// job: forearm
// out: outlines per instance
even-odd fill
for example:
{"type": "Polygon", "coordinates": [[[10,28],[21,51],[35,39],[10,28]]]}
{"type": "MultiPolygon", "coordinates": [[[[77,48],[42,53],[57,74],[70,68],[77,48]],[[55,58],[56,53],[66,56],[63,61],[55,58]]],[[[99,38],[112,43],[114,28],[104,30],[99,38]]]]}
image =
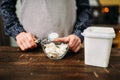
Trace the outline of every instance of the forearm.
{"type": "Polygon", "coordinates": [[[84,38],[81,34],[84,30],[85,29],[91,25],[92,21],[92,16],[91,9],[89,3],[89,1],[87,0],[76,0],[77,4],[76,3],[77,7],[77,15],[76,22],[74,28],[73,34],[77,35],[77,36],[81,39],[82,43],[84,38]]]}
{"type": "Polygon", "coordinates": [[[3,19],[4,25],[4,29],[6,34],[15,38],[17,34],[19,34],[21,32],[25,32],[25,30],[24,30],[22,25],[20,23],[17,17],[16,12],[16,6],[15,8],[16,2],[18,0],[2,0],[1,5],[1,14],[3,19]]]}

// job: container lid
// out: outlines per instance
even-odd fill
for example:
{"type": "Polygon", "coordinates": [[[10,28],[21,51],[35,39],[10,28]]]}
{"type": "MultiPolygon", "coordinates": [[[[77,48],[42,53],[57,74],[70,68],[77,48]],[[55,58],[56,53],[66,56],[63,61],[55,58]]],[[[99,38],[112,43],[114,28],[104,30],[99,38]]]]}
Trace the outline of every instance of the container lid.
{"type": "Polygon", "coordinates": [[[113,28],[107,27],[97,27],[91,26],[93,27],[88,27],[87,29],[83,30],[85,31],[81,34],[86,37],[90,37],[103,38],[115,38],[115,32],[113,28]]]}

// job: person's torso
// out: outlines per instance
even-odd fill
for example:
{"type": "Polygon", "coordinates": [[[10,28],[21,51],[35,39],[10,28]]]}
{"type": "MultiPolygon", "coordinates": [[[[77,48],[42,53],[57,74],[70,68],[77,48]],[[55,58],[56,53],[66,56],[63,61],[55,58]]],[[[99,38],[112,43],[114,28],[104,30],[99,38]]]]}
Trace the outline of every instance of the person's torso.
{"type": "Polygon", "coordinates": [[[22,0],[22,2],[19,8],[21,8],[20,15],[18,15],[19,18],[21,23],[26,31],[31,33],[35,35],[36,37],[41,38],[45,36],[49,33],[53,32],[57,32],[60,36],[61,37],[69,35],[71,32],[72,34],[74,24],[76,19],[76,4],[75,0],[22,0]]]}

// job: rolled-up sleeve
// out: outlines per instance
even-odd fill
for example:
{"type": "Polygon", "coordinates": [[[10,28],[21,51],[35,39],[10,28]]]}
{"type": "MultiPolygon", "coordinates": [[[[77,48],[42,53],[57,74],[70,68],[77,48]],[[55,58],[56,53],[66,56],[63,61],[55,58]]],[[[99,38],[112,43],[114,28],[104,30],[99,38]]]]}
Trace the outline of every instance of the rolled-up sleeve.
{"type": "Polygon", "coordinates": [[[21,32],[25,32],[25,30],[24,30],[22,25],[20,23],[18,17],[17,19],[16,10],[16,4],[17,0],[2,0],[0,8],[1,15],[3,20],[4,26],[4,30],[6,35],[12,36],[13,38],[17,37],[15,36],[21,32]]]}
{"type": "Polygon", "coordinates": [[[89,1],[87,0],[76,0],[77,10],[77,15],[76,22],[74,27],[73,34],[77,35],[81,40],[83,43],[84,38],[81,34],[84,30],[85,29],[90,26],[92,22],[92,17],[93,19],[92,15],[91,8],[89,4],[89,1]]]}

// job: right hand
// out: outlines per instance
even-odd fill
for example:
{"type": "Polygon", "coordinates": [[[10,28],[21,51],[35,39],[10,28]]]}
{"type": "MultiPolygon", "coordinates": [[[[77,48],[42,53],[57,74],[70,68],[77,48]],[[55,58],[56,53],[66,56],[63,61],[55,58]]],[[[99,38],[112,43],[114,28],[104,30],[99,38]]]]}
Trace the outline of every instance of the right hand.
{"type": "Polygon", "coordinates": [[[21,50],[24,51],[28,49],[36,48],[37,47],[37,43],[36,45],[35,41],[36,40],[35,36],[34,36],[30,33],[24,32],[19,33],[16,37],[16,41],[21,50]]]}
{"type": "Polygon", "coordinates": [[[61,38],[57,38],[53,41],[58,42],[62,42],[67,43],[68,42],[70,49],[74,52],[78,52],[82,47],[81,39],[76,35],[72,34],[65,37],[61,38]]]}

